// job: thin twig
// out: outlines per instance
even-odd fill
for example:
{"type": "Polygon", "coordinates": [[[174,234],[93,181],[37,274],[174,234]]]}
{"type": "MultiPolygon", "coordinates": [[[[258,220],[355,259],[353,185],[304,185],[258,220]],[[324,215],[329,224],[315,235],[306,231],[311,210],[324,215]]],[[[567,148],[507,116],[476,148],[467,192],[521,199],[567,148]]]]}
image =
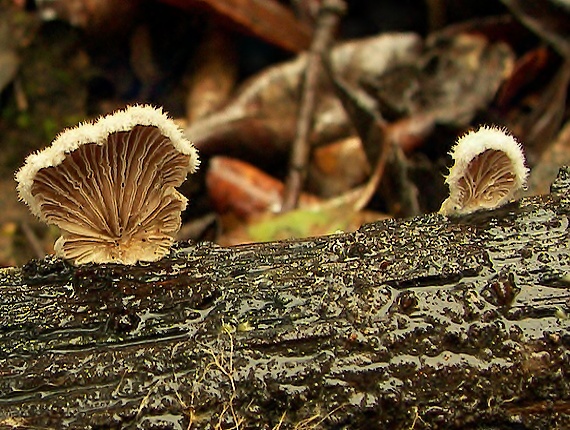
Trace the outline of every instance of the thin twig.
{"type": "Polygon", "coordinates": [[[346,7],[344,0],[324,0],[320,8],[314,35],[307,58],[307,63],[302,82],[302,92],[295,139],[293,143],[288,175],[285,184],[285,189],[282,207],[282,211],[287,211],[296,207],[307,175],[307,166],[310,153],[309,135],[313,124],[314,111],[316,102],[316,89],[322,73],[322,55],[330,48],[335,30],[346,7]]]}

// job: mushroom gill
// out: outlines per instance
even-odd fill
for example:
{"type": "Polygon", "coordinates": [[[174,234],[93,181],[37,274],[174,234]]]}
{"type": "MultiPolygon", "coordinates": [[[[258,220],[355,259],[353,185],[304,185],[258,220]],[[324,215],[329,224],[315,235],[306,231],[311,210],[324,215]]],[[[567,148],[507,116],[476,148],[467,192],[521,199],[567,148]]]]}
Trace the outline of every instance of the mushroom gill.
{"type": "Polygon", "coordinates": [[[183,136],[181,130],[161,111],[148,106],[133,106],[90,123],[65,131],[57,137],[51,147],[30,156],[17,174],[18,188],[21,197],[41,219],[60,228],[62,234],[55,244],[56,254],[77,264],[94,263],[110,263],[133,264],[139,261],[155,261],[167,254],[181,223],[180,213],[186,207],[187,199],[175,190],[198,165],[197,151],[183,136]]]}
{"type": "Polygon", "coordinates": [[[481,209],[490,209],[503,205],[513,198],[525,186],[528,174],[521,146],[511,135],[498,128],[485,126],[460,138],[451,153],[454,163],[446,180],[450,190],[450,195],[442,204],[440,212],[447,215],[454,214],[466,214],[481,209]]]}

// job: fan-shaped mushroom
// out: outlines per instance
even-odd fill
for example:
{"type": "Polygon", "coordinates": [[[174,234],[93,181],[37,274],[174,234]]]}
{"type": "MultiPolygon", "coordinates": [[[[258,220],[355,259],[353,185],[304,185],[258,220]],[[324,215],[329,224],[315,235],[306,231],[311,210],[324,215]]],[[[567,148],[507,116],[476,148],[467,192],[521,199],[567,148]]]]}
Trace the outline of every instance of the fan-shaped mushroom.
{"type": "Polygon", "coordinates": [[[183,132],[162,110],[147,106],[130,106],[125,109],[64,131],[56,137],[51,146],[28,157],[24,165],[16,174],[19,195],[28,205],[33,213],[45,222],[58,226],[62,233],[55,245],[56,254],[77,264],[93,263],[111,263],[133,264],[139,261],[155,261],[167,254],[181,223],[180,214],[187,204],[186,198],[174,189],[185,180],[187,174],[195,171],[199,163],[196,149],[184,136],[183,132]]]}
{"type": "Polygon", "coordinates": [[[488,209],[500,206],[506,203],[514,197],[518,191],[525,187],[528,174],[521,146],[512,135],[501,129],[494,127],[484,126],[475,131],[471,131],[459,139],[450,154],[455,162],[446,179],[451,193],[441,206],[440,213],[447,214],[467,214],[479,209],[488,209]]]}

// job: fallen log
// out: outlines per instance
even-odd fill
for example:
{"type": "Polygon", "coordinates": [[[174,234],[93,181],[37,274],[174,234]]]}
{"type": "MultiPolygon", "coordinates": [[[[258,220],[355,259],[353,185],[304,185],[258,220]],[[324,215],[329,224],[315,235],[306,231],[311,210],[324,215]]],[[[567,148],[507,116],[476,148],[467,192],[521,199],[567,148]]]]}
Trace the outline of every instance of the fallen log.
{"type": "Polygon", "coordinates": [[[453,219],[434,214],[403,220],[389,220],[364,226],[356,232],[315,238],[223,248],[212,244],[179,244],[168,259],[138,266],[94,265],[75,267],[52,257],[0,272],[0,428],[225,428],[306,429],[310,428],[471,429],[570,429],[570,261],[568,222],[570,210],[570,169],[562,169],[550,195],[525,198],[496,210],[453,219]]]}

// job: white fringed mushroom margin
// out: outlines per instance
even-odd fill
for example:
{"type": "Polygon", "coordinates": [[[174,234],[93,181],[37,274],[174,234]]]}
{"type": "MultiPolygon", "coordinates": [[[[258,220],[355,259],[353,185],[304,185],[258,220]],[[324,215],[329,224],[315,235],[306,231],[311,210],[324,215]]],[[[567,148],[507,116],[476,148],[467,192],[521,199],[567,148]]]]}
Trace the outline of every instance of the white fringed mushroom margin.
{"type": "MultiPolygon", "coordinates": [[[[470,165],[477,157],[490,150],[504,153],[511,163],[511,173],[513,177],[513,182],[508,193],[494,201],[493,206],[501,206],[510,200],[522,189],[526,186],[529,170],[526,166],[522,145],[506,129],[485,125],[476,130],[473,130],[460,137],[450,153],[454,162],[445,181],[449,185],[450,195],[441,206],[440,213],[447,214],[457,214],[468,213],[478,209],[478,207],[462,207],[459,198],[461,197],[460,182],[462,178],[467,178],[470,165]]],[[[485,190],[480,190],[481,184],[472,183],[470,188],[484,194],[485,190]]],[[[489,209],[491,207],[482,205],[481,208],[489,209]]],[[[488,169],[494,166],[482,166],[488,169]]]]}
{"type": "Polygon", "coordinates": [[[31,191],[34,178],[40,169],[60,165],[68,154],[85,144],[92,143],[104,145],[108,136],[112,133],[127,131],[138,125],[143,126],[156,126],[164,136],[170,139],[176,149],[182,153],[191,157],[187,173],[194,173],[200,164],[197,151],[193,145],[185,136],[183,130],[174,123],[162,109],[147,105],[134,105],[99,118],[92,122],[82,123],[75,127],[64,130],[54,140],[51,146],[28,156],[23,167],[16,173],[17,189],[20,198],[29,206],[32,213],[45,222],[46,220],[41,211],[40,203],[36,200],[31,191]]]}

